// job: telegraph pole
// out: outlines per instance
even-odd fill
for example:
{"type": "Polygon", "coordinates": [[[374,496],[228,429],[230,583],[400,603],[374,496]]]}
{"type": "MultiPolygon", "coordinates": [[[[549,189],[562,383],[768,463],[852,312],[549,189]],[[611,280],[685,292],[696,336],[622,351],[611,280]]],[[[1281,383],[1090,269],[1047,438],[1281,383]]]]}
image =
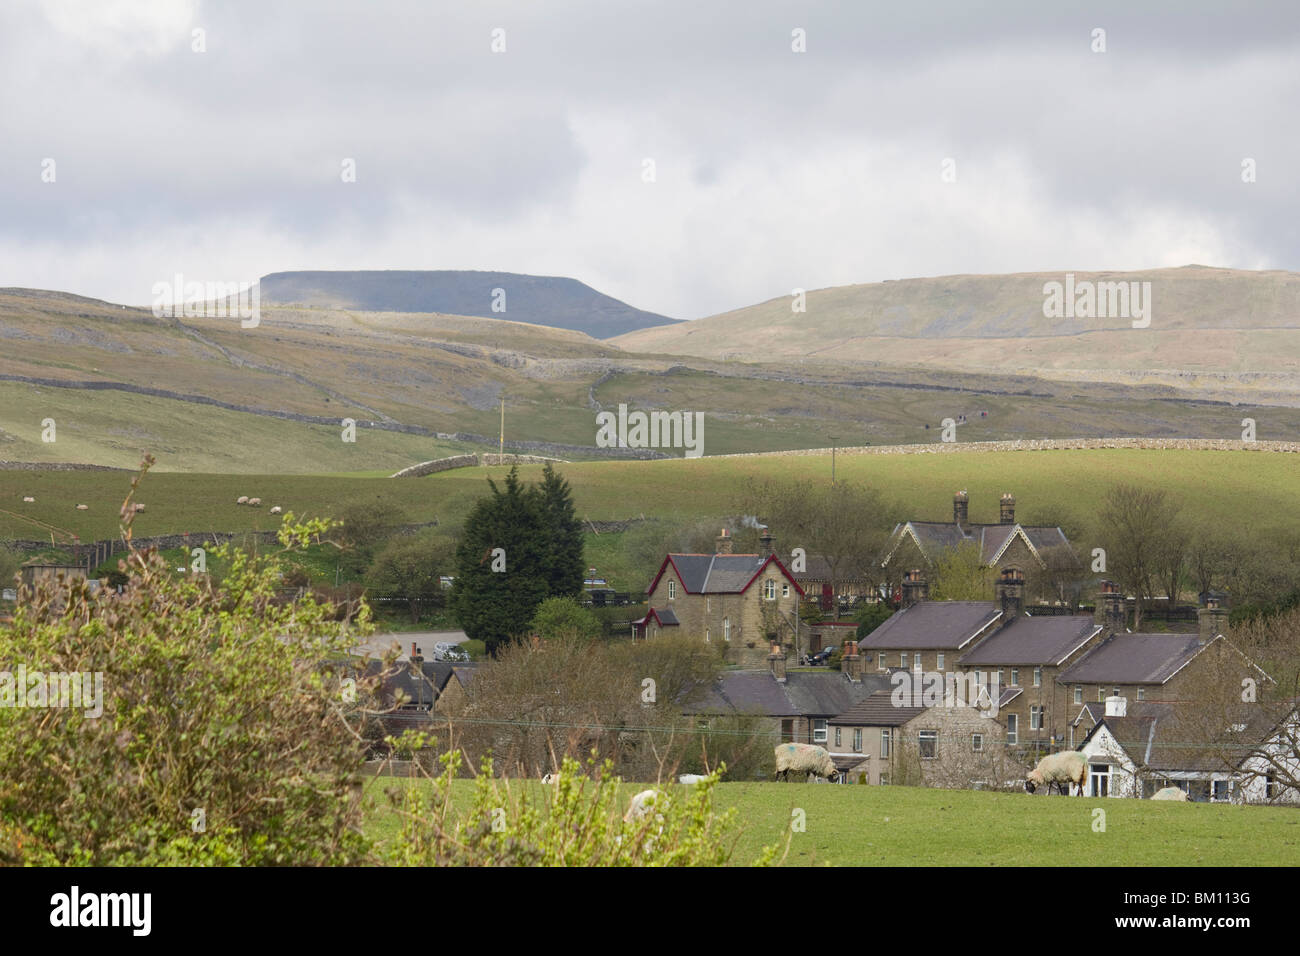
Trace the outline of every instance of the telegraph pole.
{"type": "Polygon", "coordinates": [[[504,393],[501,399],[501,415],[500,424],[499,447],[499,457],[503,458],[504,450],[504,393]]]}
{"type": "Polygon", "coordinates": [[[838,441],[838,436],[828,436],[832,442],[832,487],[835,483],[835,469],[836,447],[835,443],[838,441]]]}

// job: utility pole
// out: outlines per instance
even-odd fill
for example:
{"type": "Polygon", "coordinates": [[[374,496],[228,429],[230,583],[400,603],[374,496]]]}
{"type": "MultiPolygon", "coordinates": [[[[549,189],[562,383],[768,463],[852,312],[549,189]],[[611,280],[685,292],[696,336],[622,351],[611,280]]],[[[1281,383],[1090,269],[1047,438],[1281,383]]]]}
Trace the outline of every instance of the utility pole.
{"type": "Polygon", "coordinates": [[[828,436],[832,442],[832,486],[835,486],[835,472],[836,444],[838,440],[838,436],[828,436]]]}
{"type": "Polygon", "coordinates": [[[505,408],[504,393],[501,399],[501,417],[499,443],[499,456],[503,458],[504,450],[504,412],[505,408]]]}

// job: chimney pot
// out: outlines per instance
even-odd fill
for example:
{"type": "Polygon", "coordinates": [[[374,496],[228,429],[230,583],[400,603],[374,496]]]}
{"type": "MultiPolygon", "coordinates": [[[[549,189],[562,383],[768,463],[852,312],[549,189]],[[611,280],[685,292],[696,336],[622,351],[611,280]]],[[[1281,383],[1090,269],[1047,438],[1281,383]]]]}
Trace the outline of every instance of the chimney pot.
{"type": "Polygon", "coordinates": [[[928,583],[920,569],[914,569],[904,573],[903,588],[903,597],[902,606],[906,608],[922,601],[928,600],[928,583]]]}
{"type": "Polygon", "coordinates": [[[953,506],[954,523],[961,525],[967,524],[968,520],[968,493],[964,490],[954,493],[953,506]]]}
{"type": "Polygon", "coordinates": [[[1015,497],[1009,493],[1005,493],[1001,496],[1000,505],[1000,524],[1015,524],[1015,497]]]}
{"type": "Polygon", "coordinates": [[[786,657],[782,649],[779,644],[773,643],[771,653],[768,657],[769,666],[774,677],[778,682],[783,683],[786,681],[786,657]]]}
{"type": "Polygon", "coordinates": [[[1004,621],[1008,623],[1018,616],[1022,609],[1023,603],[1024,578],[1022,572],[1017,568],[1009,567],[1002,570],[997,587],[998,599],[1004,615],[1004,621]]]}

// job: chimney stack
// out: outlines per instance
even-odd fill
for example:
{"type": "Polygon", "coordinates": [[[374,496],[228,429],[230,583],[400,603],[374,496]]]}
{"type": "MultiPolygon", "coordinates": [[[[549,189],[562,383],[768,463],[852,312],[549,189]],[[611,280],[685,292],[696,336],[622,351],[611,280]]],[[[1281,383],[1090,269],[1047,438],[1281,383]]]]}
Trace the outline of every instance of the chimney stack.
{"type": "Polygon", "coordinates": [[[850,682],[857,682],[861,680],[862,664],[856,638],[849,638],[844,641],[841,662],[841,670],[850,682]]]}
{"type": "Polygon", "coordinates": [[[1220,606],[1218,598],[1209,597],[1206,602],[1206,606],[1197,610],[1199,638],[1201,644],[1207,643],[1219,634],[1226,635],[1228,626],[1228,611],[1220,606]]]}
{"type": "Polygon", "coordinates": [[[732,554],[733,541],[726,529],[724,526],[716,540],[717,554],[732,554]]]}
{"type": "Polygon", "coordinates": [[[1127,616],[1126,601],[1117,584],[1105,579],[1101,584],[1095,615],[1095,622],[1101,625],[1107,636],[1114,633],[1124,633],[1126,629],[1127,616]]]}
{"type": "Polygon", "coordinates": [[[762,535],[760,537],[760,541],[763,553],[767,555],[775,555],[774,541],[774,537],[768,528],[764,527],[762,535]]]}
{"type": "Polygon", "coordinates": [[[1002,570],[997,586],[997,596],[1003,612],[1004,626],[1012,621],[1020,614],[1023,605],[1024,577],[1020,569],[1008,567],[1002,570]]]}
{"type": "Polygon", "coordinates": [[[922,601],[928,600],[928,584],[922,571],[917,568],[904,573],[902,588],[902,607],[906,608],[922,601]]]}
{"type": "Polygon", "coordinates": [[[1009,493],[1005,493],[1001,496],[1000,507],[1000,523],[1006,525],[1015,523],[1015,497],[1009,493]]]}
{"type": "Polygon", "coordinates": [[[771,646],[771,652],[767,658],[773,677],[780,683],[786,683],[786,656],[783,650],[779,644],[773,643],[771,646]]]}
{"type": "Polygon", "coordinates": [[[968,505],[969,499],[967,491],[963,490],[954,494],[953,505],[953,519],[956,524],[964,526],[968,523],[968,505]]]}

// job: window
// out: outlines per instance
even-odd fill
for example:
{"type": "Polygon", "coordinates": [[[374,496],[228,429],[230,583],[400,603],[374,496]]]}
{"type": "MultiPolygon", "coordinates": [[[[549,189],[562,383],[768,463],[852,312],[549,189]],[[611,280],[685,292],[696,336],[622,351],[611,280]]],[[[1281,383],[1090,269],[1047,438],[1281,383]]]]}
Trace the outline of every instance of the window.
{"type": "Polygon", "coordinates": [[[1005,673],[1003,668],[998,668],[996,673],[997,681],[999,687],[1005,686],[1005,673]]]}
{"type": "Polygon", "coordinates": [[[1074,693],[1074,704],[1082,704],[1083,688],[1076,684],[1073,689],[1074,693]]]}
{"type": "Polygon", "coordinates": [[[782,582],[782,597],[787,599],[790,595],[790,586],[788,582],[782,582]]]}
{"type": "Polygon", "coordinates": [[[839,748],[841,745],[841,728],[837,726],[834,732],[834,742],[836,747],[839,748]]]}
{"type": "Polygon", "coordinates": [[[794,742],[794,723],[793,719],[782,719],[781,724],[781,733],[783,742],[794,742]]]}
{"type": "Polygon", "coordinates": [[[1119,697],[1122,696],[1120,687],[1114,687],[1113,690],[1113,696],[1119,697]]]}
{"type": "Polygon", "coordinates": [[[918,740],[919,748],[919,754],[922,759],[933,759],[936,755],[938,731],[920,731],[918,740]]]}
{"type": "Polygon", "coordinates": [[[1137,701],[1145,701],[1145,688],[1140,686],[1137,690],[1137,701]]]}
{"type": "Polygon", "coordinates": [[[1231,786],[1230,781],[1224,780],[1216,780],[1212,782],[1212,791],[1211,802],[1229,802],[1231,795],[1231,786]]]}
{"type": "Polygon", "coordinates": [[[1106,695],[1105,689],[1099,686],[1097,701],[1104,703],[1106,695]]]}
{"type": "Polygon", "coordinates": [[[1017,735],[1018,719],[1016,714],[1007,714],[1007,721],[1006,743],[1013,746],[1017,744],[1017,735]]]}
{"type": "Polygon", "coordinates": [[[729,617],[724,619],[724,641],[730,641],[731,630],[729,617]]]}
{"type": "Polygon", "coordinates": [[[979,753],[983,752],[983,734],[977,733],[972,734],[972,752],[979,753]]]}
{"type": "Polygon", "coordinates": [[[914,661],[913,665],[915,670],[920,671],[922,668],[922,656],[920,652],[916,652],[914,655],[914,661]]]}
{"type": "Polygon", "coordinates": [[[710,629],[706,627],[705,637],[706,643],[712,642],[711,641],[710,633],[711,635],[710,629]]]}
{"type": "Polygon", "coordinates": [[[908,667],[907,666],[907,652],[903,651],[905,652],[900,652],[900,666],[904,668],[908,667]]]}
{"type": "Polygon", "coordinates": [[[776,596],[776,582],[772,579],[767,579],[764,583],[764,597],[768,600],[775,600],[776,596]]]}
{"type": "Polygon", "coordinates": [[[827,740],[827,733],[828,721],[824,719],[818,719],[813,721],[813,743],[825,743],[827,740]]]}
{"type": "Polygon", "coordinates": [[[1279,792],[1277,777],[1276,772],[1268,771],[1265,777],[1265,797],[1270,800],[1276,798],[1279,792]]]}
{"type": "Polygon", "coordinates": [[[887,759],[890,755],[890,729],[881,729],[880,752],[880,756],[887,759]]]}
{"type": "Polygon", "coordinates": [[[853,738],[853,750],[858,753],[862,752],[863,736],[863,731],[859,728],[855,728],[853,738]]]}
{"type": "Polygon", "coordinates": [[[889,774],[881,774],[880,779],[880,785],[884,786],[889,784],[889,774]]]}
{"type": "Polygon", "coordinates": [[[945,656],[943,652],[938,652],[936,656],[936,670],[940,671],[944,670],[945,662],[945,656]]]}
{"type": "Polygon", "coordinates": [[[1043,707],[1039,705],[1031,705],[1030,710],[1030,730],[1039,730],[1043,729],[1043,707]]]}
{"type": "Polygon", "coordinates": [[[1035,667],[1033,671],[1033,687],[1039,687],[1042,685],[1042,667],[1035,667]]]}
{"type": "Polygon", "coordinates": [[[1091,797],[1104,797],[1109,796],[1109,787],[1111,772],[1111,764],[1090,764],[1090,783],[1091,797]]]}
{"type": "Polygon", "coordinates": [[[1011,672],[1011,686],[1019,686],[1019,668],[1012,668],[1010,674],[1011,672]]]}
{"type": "Polygon", "coordinates": [[[667,588],[668,598],[670,601],[675,599],[676,589],[676,582],[671,579],[668,582],[667,588]]]}

